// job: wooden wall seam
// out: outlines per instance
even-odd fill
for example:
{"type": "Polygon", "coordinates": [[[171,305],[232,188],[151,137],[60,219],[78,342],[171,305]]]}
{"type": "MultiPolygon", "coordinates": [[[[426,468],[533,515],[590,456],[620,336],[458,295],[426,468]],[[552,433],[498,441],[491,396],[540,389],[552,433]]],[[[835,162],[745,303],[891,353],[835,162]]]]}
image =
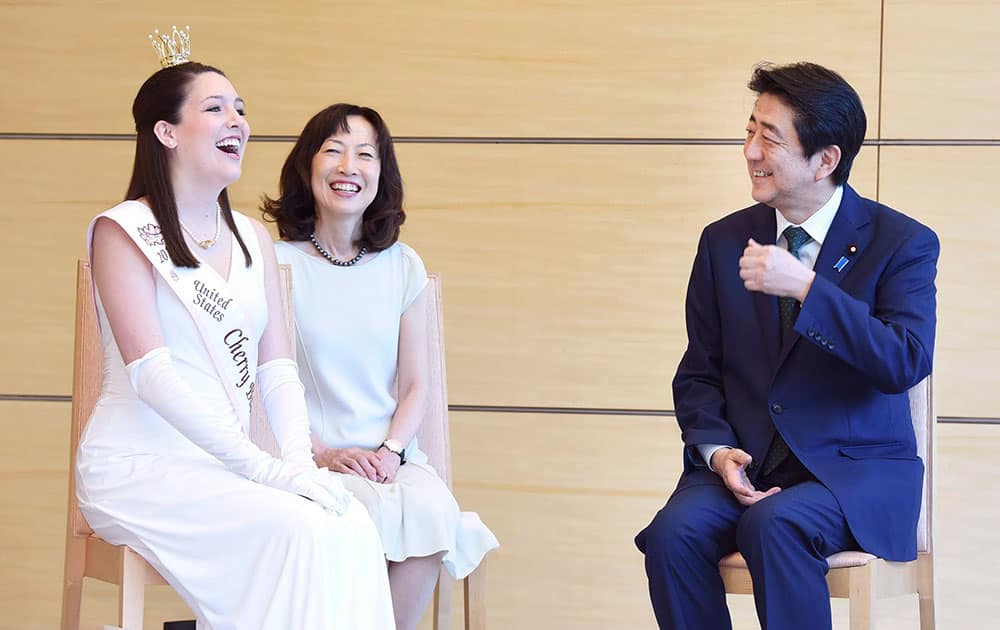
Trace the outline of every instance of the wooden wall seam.
{"type": "MultiPolygon", "coordinates": [[[[675,411],[668,409],[627,409],[556,407],[546,407],[536,406],[528,407],[491,405],[470,405],[457,404],[448,406],[449,412],[506,413],[553,415],[637,416],[672,418],[676,417],[675,411]]],[[[23,402],[68,403],[72,401],[71,396],[63,395],[0,394],[0,402],[10,401],[23,402]]],[[[1000,418],[939,416],[938,424],[967,424],[1000,425],[1000,418]]]]}
{"type": "MultiPolygon", "coordinates": [[[[395,144],[443,144],[586,145],[659,146],[740,146],[745,141],[741,138],[686,138],[664,137],[527,137],[505,136],[393,136],[395,144]]],[[[1000,138],[958,138],[946,139],[924,138],[878,138],[865,139],[862,146],[873,147],[890,146],[943,147],[1000,146],[1000,138]]],[[[79,141],[119,141],[132,142],[136,137],[132,134],[74,133],[36,133],[0,132],[0,140],[79,141]]],[[[294,143],[296,136],[280,135],[257,135],[250,138],[250,143],[294,143]]]]}

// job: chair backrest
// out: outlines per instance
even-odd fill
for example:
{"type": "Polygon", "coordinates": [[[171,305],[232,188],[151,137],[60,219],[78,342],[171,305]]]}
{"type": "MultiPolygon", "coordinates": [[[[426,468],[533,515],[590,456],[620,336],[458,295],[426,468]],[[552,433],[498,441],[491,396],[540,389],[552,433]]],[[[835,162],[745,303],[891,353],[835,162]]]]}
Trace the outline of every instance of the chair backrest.
{"type": "Polygon", "coordinates": [[[96,308],[90,263],[81,259],[78,263],[75,323],[75,336],[70,444],[68,527],[71,535],[88,536],[92,531],[79,509],[76,493],[76,458],[79,441],[98,398],[103,378],[103,349],[96,308]]]}
{"type": "MultiPolygon", "coordinates": [[[[76,495],[76,457],[79,441],[99,396],[103,377],[103,348],[96,308],[92,272],[88,261],[80,260],[78,264],[75,324],[75,337],[71,423],[70,436],[70,459],[68,505],[68,527],[71,535],[84,536],[91,534],[92,530],[80,511],[76,495]]],[[[252,408],[251,426],[259,429],[256,436],[251,431],[251,438],[263,449],[273,454],[278,452],[277,445],[264,416],[256,388],[252,408]]],[[[279,270],[285,319],[294,343],[294,328],[292,324],[291,273],[288,265],[281,265],[279,270]]]]}
{"type": "Polygon", "coordinates": [[[452,484],[448,411],[447,382],[445,364],[445,350],[441,282],[438,274],[428,274],[427,297],[428,322],[427,326],[428,384],[427,405],[424,418],[417,432],[417,438],[420,448],[427,456],[430,464],[450,488],[452,484]]]}
{"type": "MultiPolygon", "coordinates": [[[[255,387],[252,395],[250,424],[248,433],[252,442],[263,450],[276,458],[280,458],[280,448],[267,420],[260,395],[260,389],[255,387]]],[[[284,319],[287,329],[290,346],[291,357],[295,358],[296,346],[296,336],[294,321],[294,304],[291,266],[287,264],[279,264],[279,280],[282,289],[281,293],[284,319]]]]}
{"type": "Polygon", "coordinates": [[[925,553],[930,552],[932,547],[934,483],[933,476],[933,466],[935,451],[934,433],[936,420],[932,389],[932,376],[930,375],[909,390],[909,398],[911,417],[915,433],[918,453],[924,463],[925,469],[922,493],[922,500],[917,529],[917,544],[918,552],[925,553]]]}

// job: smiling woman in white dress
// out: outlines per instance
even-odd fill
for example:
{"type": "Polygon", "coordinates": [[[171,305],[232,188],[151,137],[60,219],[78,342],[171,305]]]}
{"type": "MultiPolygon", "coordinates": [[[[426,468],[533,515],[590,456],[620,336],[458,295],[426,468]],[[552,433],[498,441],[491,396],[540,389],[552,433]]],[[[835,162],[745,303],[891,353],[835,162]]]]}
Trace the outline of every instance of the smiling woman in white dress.
{"type": "Polygon", "coordinates": [[[318,468],[312,460],[305,404],[283,318],[273,244],[261,224],[231,210],[225,187],[239,177],[249,131],[240,96],[219,70],[192,61],[159,70],[142,85],[133,105],[137,134],[135,163],[126,201],[99,215],[90,226],[89,242],[104,349],[103,389],[79,448],[77,486],[80,508],[94,531],[108,542],[131,546],[160,572],[197,615],[199,628],[215,630],[386,629],[394,627],[387,577],[379,536],[364,507],[350,496],[334,473],[318,468]],[[261,451],[246,438],[250,394],[256,380],[282,452],[280,461],[261,451]]]}
{"type": "Polygon", "coordinates": [[[389,130],[376,110],[341,103],[322,110],[308,122],[282,168],[278,199],[264,199],[264,215],[276,222],[283,240],[276,245],[278,261],[292,265],[299,369],[305,387],[315,462],[342,474],[342,481],[366,506],[380,532],[387,560],[397,629],[414,629],[429,601],[442,563],[456,579],[467,576],[498,541],[474,513],[460,513],[453,495],[428,462],[415,437],[427,405],[426,272],[419,255],[397,239],[404,219],[402,182],[389,130]]]}

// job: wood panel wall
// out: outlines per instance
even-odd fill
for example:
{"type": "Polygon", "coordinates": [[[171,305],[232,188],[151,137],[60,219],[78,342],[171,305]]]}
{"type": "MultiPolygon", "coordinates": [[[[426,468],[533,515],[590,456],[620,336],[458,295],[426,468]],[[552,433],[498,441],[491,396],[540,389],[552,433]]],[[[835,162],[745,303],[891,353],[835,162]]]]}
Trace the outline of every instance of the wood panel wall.
{"type": "MultiPolygon", "coordinates": [[[[31,0],[0,5],[0,280],[7,296],[0,318],[0,476],[7,517],[0,542],[0,628],[53,628],[60,579],[68,419],[75,259],[85,256],[85,231],[91,216],[121,200],[132,160],[130,105],[139,84],[156,68],[146,32],[190,23],[196,59],[223,67],[246,100],[253,133],[241,180],[232,189],[235,205],[254,217],[260,194],[275,192],[278,168],[308,116],[334,101],[358,102],[380,109],[395,134],[409,204],[403,236],[443,278],[451,403],[484,408],[530,406],[539,413],[465,412],[453,414],[457,493],[465,508],[479,511],[505,544],[491,564],[489,617],[493,628],[652,628],[639,556],[629,540],[663,502],[679,470],[679,440],[671,417],[624,414],[630,410],[671,410],[669,382],[684,346],[683,297],[698,232],[710,220],[751,203],[739,141],[754,98],[744,86],[755,62],[810,59],[837,69],[857,88],[869,117],[868,141],[852,173],[852,186],[931,225],[942,239],[936,380],[939,415],[1000,420],[1000,394],[993,376],[1000,354],[994,323],[1000,315],[995,239],[1000,213],[991,178],[1000,168],[1000,96],[995,29],[1000,7],[988,0],[942,3],[929,0],[741,1],[634,0],[618,3],[439,0],[418,3],[382,0],[361,3],[173,2],[76,2],[31,0]],[[553,408],[577,409],[578,416],[544,412],[553,408]]],[[[940,531],[941,573],[962,584],[941,588],[941,627],[973,625],[1000,612],[975,572],[981,564],[959,525],[995,499],[967,466],[1000,443],[994,426],[943,429],[941,506],[952,505],[954,525],[940,531]]],[[[86,609],[95,626],[115,594],[93,585],[86,609]]],[[[175,618],[184,608],[169,592],[154,597],[152,619],[175,618]]],[[[914,617],[905,602],[886,609],[892,629],[914,617]]],[[[754,627],[752,605],[735,598],[737,627],[754,627]]]]}

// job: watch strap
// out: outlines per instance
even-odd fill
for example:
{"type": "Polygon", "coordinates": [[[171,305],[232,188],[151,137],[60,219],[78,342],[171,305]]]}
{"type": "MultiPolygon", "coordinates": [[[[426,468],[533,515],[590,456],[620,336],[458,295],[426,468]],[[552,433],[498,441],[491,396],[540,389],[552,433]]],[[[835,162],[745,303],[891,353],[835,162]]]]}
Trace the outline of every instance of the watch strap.
{"type": "MultiPolygon", "coordinates": [[[[391,452],[397,455],[400,459],[400,466],[406,463],[405,454],[405,448],[393,448],[394,445],[389,443],[391,440],[385,440],[380,444],[380,448],[384,447],[391,452]]],[[[399,442],[392,441],[397,444],[399,442]]]]}

